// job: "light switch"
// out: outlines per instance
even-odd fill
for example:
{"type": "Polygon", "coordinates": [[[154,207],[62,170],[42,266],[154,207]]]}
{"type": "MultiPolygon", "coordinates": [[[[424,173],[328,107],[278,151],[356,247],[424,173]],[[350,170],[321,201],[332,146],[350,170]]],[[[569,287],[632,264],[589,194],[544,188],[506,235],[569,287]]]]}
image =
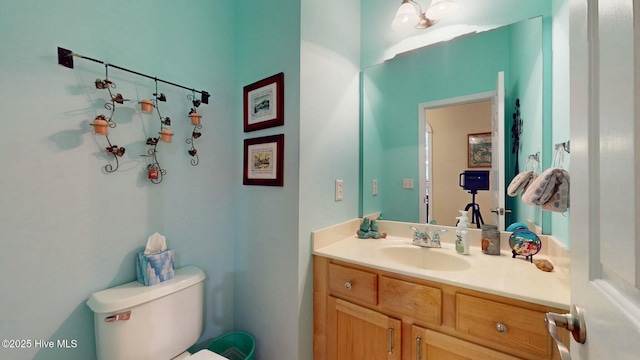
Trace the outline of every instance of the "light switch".
{"type": "Polygon", "coordinates": [[[372,183],[372,195],[375,196],[378,194],[378,182],[375,178],[372,183]]]}
{"type": "Polygon", "coordinates": [[[336,181],[335,179],[335,200],[337,201],[341,201],[343,198],[343,180],[341,180],[337,179],[336,181]]]}

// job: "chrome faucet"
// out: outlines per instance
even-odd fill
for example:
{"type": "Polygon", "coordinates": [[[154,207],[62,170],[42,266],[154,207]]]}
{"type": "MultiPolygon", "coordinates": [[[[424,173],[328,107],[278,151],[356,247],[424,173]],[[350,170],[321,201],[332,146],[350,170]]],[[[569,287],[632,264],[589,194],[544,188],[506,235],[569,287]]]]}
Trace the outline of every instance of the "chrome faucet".
{"type": "Polygon", "coordinates": [[[429,248],[440,248],[441,246],[439,235],[437,230],[432,238],[426,230],[422,231],[412,226],[408,226],[408,228],[414,231],[412,244],[417,246],[429,248]]]}

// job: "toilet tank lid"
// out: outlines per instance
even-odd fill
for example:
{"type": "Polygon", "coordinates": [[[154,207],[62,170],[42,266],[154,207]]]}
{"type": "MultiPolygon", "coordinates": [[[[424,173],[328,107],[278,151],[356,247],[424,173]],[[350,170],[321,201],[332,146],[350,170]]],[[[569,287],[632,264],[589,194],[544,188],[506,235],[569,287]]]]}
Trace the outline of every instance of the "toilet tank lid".
{"type": "Polygon", "coordinates": [[[87,304],[94,313],[108,313],[115,312],[151,301],[202,282],[205,278],[204,272],[200,269],[194,266],[188,266],[175,270],[174,278],[151,286],[147,286],[135,281],[111,288],[94,293],[88,299],[87,304]]]}

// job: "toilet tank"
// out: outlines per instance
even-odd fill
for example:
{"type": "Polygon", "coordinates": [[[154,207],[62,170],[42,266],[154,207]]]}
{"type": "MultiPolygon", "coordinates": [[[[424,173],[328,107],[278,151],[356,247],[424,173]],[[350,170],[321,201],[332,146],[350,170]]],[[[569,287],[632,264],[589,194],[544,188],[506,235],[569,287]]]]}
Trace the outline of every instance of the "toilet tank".
{"type": "Polygon", "coordinates": [[[172,359],[185,351],[197,341],[201,334],[203,321],[203,281],[206,275],[199,268],[191,266],[175,270],[175,275],[173,279],[151,286],[146,286],[136,281],[94,293],[86,302],[94,313],[94,322],[97,358],[101,360],[136,359],[172,359]]]}

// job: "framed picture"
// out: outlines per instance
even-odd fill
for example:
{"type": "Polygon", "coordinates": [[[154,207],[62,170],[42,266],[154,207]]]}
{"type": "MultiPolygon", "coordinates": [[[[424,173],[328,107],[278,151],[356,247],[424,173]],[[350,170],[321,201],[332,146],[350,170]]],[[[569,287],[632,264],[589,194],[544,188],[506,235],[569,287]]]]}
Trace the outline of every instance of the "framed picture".
{"type": "Polygon", "coordinates": [[[284,134],[276,135],[244,140],[244,164],[243,185],[283,186],[284,144],[284,134]]]}
{"type": "Polygon", "coordinates": [[[284,73],[279,73],[244,87],[244,132],[248,132],[276,126],[280,126],[284,124],[284,73]]]}
{"type": "Polygon", "coordinates": [[[491,167],[492,159],[492,139],[491,132],[482,133],[468,134],[468,168],[482,168],[491,167]]]}

